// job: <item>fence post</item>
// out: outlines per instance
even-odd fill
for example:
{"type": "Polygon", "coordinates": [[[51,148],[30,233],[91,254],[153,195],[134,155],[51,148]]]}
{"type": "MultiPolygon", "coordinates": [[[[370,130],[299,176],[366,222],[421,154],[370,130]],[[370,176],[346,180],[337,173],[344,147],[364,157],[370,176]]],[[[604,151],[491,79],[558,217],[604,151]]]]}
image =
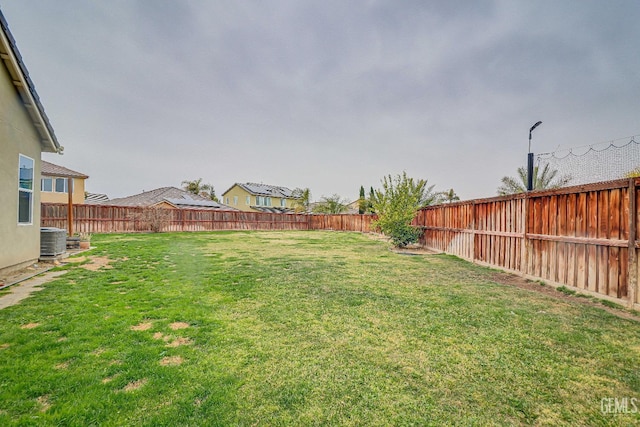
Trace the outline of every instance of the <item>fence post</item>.
{"type": "Polygon", "coordinates": [[[628,306],[633,309],[638,293],[638,263],[636,249],[637,217],[637,211],[636,188],[635,178],[629,178],[629,224],[628,228],[629,232],[628,253],[628,306]]]}
{"type": "Polygon", "coordinates": [[[521,251],[521,270],[524,275],[528,274],[529,257],[528,236],[527,238],[530,210],[530,200],[529,193],[525,193],[523,204],[523,225],[522,223],[523,231],[523,235],[521,251]]]}
{"type": "Polygon", "coordinates": [[[476,259],[476,217],[477,213],[476,206],[476,201],[475,198],[472,202],[472,219],[471,226],[472,230],[471,235],[471,246],[472,258],[472,262],[475,263],[476,259]]]}

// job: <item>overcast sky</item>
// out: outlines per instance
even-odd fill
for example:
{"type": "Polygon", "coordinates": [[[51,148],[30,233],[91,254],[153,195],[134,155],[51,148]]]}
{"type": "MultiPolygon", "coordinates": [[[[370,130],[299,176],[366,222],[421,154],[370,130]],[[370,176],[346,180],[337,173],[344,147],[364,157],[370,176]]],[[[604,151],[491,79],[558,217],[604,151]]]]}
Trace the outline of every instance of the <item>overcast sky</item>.
{"type": "Polygon", "coordinates": [[[439,190],[454,189],[463,200],[494,196],[502,176],[513,174],[526,163],[529,127],[540,119],[544,123],[534,131],[532,151],[540,153],[640,134],[640,2],[611,0],[399,1],[323,1],[107,0],[0,0],[0,5],[59,140],[65,148],[64,156],[44,154],[43,159],[88,174],[87,191],[121,197],[198,178],[214,185],[218,196],[236,182],[258,182],[289,187],[309,187],[315,200],[336,193],[349,200],[357,199],[359,186],[379,188],[381,177],[406,171],[409,176],[426,179],[439,190]]]}

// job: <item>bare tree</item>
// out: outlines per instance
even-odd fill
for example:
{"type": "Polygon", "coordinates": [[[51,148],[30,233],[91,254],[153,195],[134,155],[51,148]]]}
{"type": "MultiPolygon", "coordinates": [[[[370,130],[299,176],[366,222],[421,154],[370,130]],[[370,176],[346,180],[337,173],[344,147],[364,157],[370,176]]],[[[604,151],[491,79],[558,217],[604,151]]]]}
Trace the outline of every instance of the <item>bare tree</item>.
{"type": "Polygon", "coordinates": [[[156,233],[162,232],[170,223],[172,216],[172,209],[163,208],[155,206],[148,207],[144,207],[140,212],[135,215],[135,220],[141,224],[146,229],[156,233]]]}

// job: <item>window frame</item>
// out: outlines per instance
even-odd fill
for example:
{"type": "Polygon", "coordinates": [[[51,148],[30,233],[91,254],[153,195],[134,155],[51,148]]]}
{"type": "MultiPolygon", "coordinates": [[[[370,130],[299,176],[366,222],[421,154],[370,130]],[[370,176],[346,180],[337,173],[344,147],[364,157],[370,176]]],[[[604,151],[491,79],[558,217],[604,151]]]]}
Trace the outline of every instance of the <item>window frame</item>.
{"type": "Polygon", "coordinates": [[[41,191],[44,192],[53,192],[53,179],[55,178],[49,177],[45,177],[41,179],[41,191]],[[49,189],[45,188],[47,181],[49,189]]]}
{"type": "Polygon", "coordinates": [[[32,158],[23,154],[19,154],[18,175],[18,195],[17,218],[18,226],[29,226],[33,225],[34,188],[35,174],[35,160],[32,158]],[[31,163],[31,170],[30,185],[23,185],[22,181],[21,172],[24,158],[31,163]],[[28,221],[21,221],[22,207],[21,198],[25,195],[27,195],[28,201],[28,221]]]}

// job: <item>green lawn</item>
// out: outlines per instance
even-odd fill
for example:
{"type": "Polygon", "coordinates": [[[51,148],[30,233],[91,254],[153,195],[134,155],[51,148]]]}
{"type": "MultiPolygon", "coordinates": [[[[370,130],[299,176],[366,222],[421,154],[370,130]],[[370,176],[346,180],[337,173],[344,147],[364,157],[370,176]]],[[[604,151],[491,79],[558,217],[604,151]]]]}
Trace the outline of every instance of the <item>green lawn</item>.
{"type": "Polygon", "coordinates": [[[68,272],[17,306],[0,310],[0,425],[146,425],[150,426],[257,425],[633,425],[640,421],[640,323],[615,317],[603,310],[492,282],[493,271],[445,255],[409,256],[390,252],[387,244],[361,234],[329,232],[220,232],[212,233],[93,236],[95,263],[74,263],[68,272]],[[86,268],[107,262],[111,263],[94,271],[86,268]]]}

